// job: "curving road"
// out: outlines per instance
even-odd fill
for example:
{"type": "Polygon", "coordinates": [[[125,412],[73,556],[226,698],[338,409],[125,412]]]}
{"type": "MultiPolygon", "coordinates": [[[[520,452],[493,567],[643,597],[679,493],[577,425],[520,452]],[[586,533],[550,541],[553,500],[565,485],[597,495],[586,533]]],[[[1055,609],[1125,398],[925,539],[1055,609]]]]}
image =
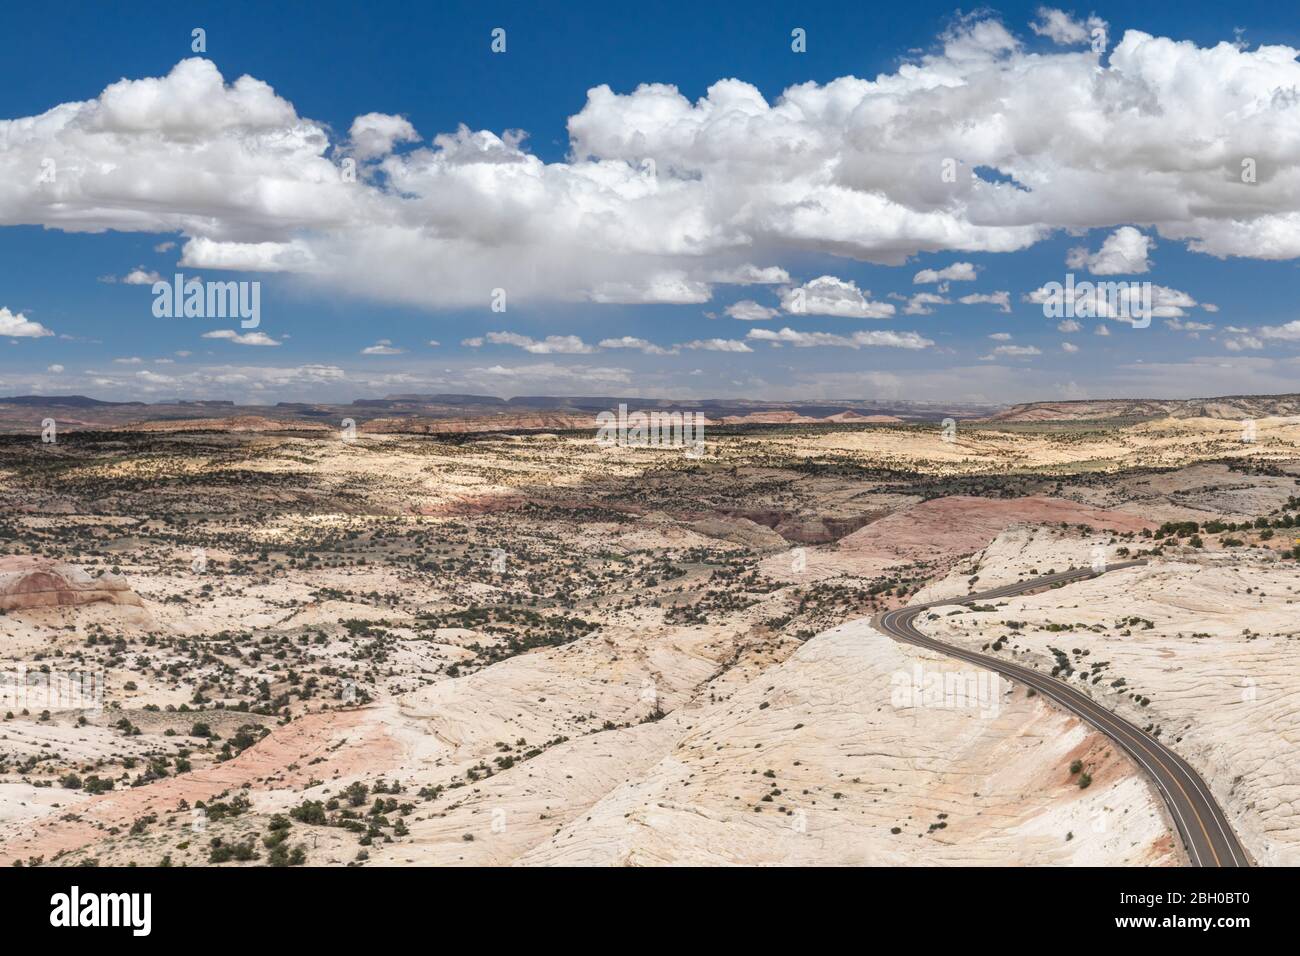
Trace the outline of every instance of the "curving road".
{"type": "MultiPolygon", "coordinates": [[[[1146,770],[1159,789],[1178,828],[1193,866],[1249,867],[1249,858],[1203,780],[1185,761],[1161,742],[1124,720],[1076,688],[1027,667],[937,641],[921,633],[913,623],[919,614],[933,607],[972,603],[1021,594],[1058,584],[1093,577],[1102,572],[1083,567],[1053,574],[974,594],[896,609],[875,616],[873,626],[899,641],[921,646],[993,671],[1032,687],[1108,736],[1146,770]]],[[[1108,565],[1105,572],[1145,564],[1141,560],[1108,565]]]]}

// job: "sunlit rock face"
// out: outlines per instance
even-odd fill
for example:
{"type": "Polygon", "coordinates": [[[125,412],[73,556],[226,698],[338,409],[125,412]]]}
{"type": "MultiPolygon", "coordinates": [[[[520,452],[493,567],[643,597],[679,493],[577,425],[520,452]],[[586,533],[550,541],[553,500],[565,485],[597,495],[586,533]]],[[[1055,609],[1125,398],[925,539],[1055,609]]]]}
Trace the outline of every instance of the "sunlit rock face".
{"type": "Polygon", "coordinates": [[[102,602],[120,605],[142,606],[141,600],[121,577],[107,572],[96,578],[78,566],[25,556],[0,557],[0,609],[12,611],[46,607],[71,606],[102,602]]]}

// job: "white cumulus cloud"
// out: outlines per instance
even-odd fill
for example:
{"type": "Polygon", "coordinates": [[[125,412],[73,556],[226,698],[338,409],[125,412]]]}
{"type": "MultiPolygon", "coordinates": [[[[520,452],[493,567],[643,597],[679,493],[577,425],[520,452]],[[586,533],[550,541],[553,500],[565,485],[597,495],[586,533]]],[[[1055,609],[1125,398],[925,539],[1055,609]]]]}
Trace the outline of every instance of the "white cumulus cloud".
{"type": "Polygon", "coordinates": [[[1105,239],[1099,251],[1091,254],[1086,247],[1075,247],[1068,252],[1066,263],[1069,268],[1085,270],[1094,275],[1144,274],[1150,269],[1149,252],[1153,244],[1150,238],[1133,227],[1123,226],[1105,239]]]}
{"type": "Polygon", "coordinates": [[[1048,38],[1058,45],[1079,45],[1091,42],[1094,30],[1101,29],[1103,40],[1108,26],[1107,22],[1094,15],[1089,16],[1086,20],[1080,20],[1060,9],[1040,6],[1037,11],[1037,19],[1029,24],[1034,33],[1048,38]]]}
{"type": "Polygon", "coordinates": [[[746,353],[753,350],[741,340],[730,340],[719,338],[709,338],[711,339],[695,340],[683,344],[683,348],[694,350],[746,353]]]}
{"type": "Polygon", "coordinates": [[[642,338],[630,336],[624,336],[616,338],[609,338],[601,340],[598,344],[601,349],[627,349],[640,351],[649,355],[665,355],[678,354],[679,348],[675,346],[671,348],[664,348],[642,338]]]}
{"type": "Polygon", "coordinates": [[[780,296],[782,308],[789,314],[827,315],[849,318],[887,318],[896,312],[893,304],[870,301],[868,290],[859,290],[854,280],[844,280],[828,275],[823,275],[800,286],[783,289],[780,296]]]}
{"type": "Polygon", "coordinates": [[[724,310],[725,314],[735,319],[743,321],[765,321],[780,315],[780,310],[763,306],[755,301],[747,299],[739,301],[728,306],[724,310]]]}
{"type": "Polygon", "coordinates": [[[235,344],[247,346],[278,346],[282,344],[261,331],[238,333],[231,329],[220,329],[203,333],[201,337],[207,339],[217,339],[229,341],[235,344]]]}
{"type": "MultiPolygon", "coordinates": [[[[514,302],[701,303],[726,282],[788,284],[779,265],[749,266],[757,249],[770,261],[818,254],[897,266],[920,254],[1010,253],[1061,231],[1115,230],[1098,252],[1081,253],[1094,271],[1144,266],[1151,235],[1215,257],[1300,258],[1300,65],[1295,48],[1281,44],[1246,47],[1227,40],[1208,46],[1131,30],[1103,56],[1077,49],[1100,23],[1044,7],[1032,29],[1062,47],[1032,52],[990,15],[960,18],[931,53],[905,55],[897,70],[868,79],[852,76],[792,86],[770,100],[742,79],[720,79],[694,100],[668,84],[648,83],[622,91],[596,85],[568,124],[568,159],[546,163],[528,149],[523,134],[457,127],[421,140],[408,121],[390,113],[363,113],[342,139],[254,76],[228,79],[206,58],[183,59],[166,76],[125,79],[34,115],[0,121],[0,225],[33,225],[82,233],[109,230],[169,234],[183,244],[182,263],[193,268],[291,273],[324,291],[432,309],[483,306],[499,288],[514,302]],[[1254,159],[1261,174],[1255,183],[1242,182],[1242,157],[1254,159]],[[357,160],[356,181],[341,176],[341,158],[357,160]],[[938,174],[950,158],[963,172],[952,182],[938,174]],[[53,182],[38,175],[47,158],[56,166],[53,182]],[[978,166],[996,171],[998,182],[970,174],[978,166]]],[[[823,287],[827,315],[887,319],[893,307],[823,287]]]]}
{"type": "Polygon", "coordinates": [[[972,281],[976,279],[976,268],[971,262],[956,262],[939,270],[925,269],[915,274],[913,278],[913,284],[930,284],[942,282],[963,281],[972,281]]]}
{"type": "Polygon", "coordinates": [[[481,347],[484,343],[517,347],[533,354],[591,354],[598,350],[583,341],[580,337],[572,335],[552,335],[540,340],[522,334],[506,331],[492,331],[485,336],[462,340],[462,344],[471,347],[481,347]]]}
{"type": "Polygon", "coordinates": [[[998,291],[991,293],[975,293],[962,296],[958,301],[963,304],[969,305],[978,304],[990,304],[998,307],[1002,313],[1011,313],[1010,291],[998,291]]]}
{"type": "Polygon", "coordinates": [[[903,332],[872,330],[865,330],[846,335],[836,333],[814,332],[802,332],[786,327],[776,331],[764,328],[752,329],[747,336],[749,340],[777,345],[790,345],[796,347],[841,347],[855,349],[866,347],[891,347],[909,349],[923,349],[934,345],[933,341],[925,338],[914,332],[903,332]]]}
{"type": "Polygon", "coordinates": [[[28,319],[21,313],[15,314],[7,307],[0,307],[0,337],[31,338],[51,336],[53,332],[37,322],[28,319]]]}

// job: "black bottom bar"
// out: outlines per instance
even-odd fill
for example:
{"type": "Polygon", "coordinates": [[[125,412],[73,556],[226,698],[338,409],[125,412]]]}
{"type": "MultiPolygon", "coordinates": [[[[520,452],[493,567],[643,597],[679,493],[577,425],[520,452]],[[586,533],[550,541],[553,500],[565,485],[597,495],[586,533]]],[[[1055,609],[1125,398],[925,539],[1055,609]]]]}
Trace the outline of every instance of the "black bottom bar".
{"type": "Polygon", "coordinates": [[[1099,931],[1140,936],[1198,933],[1215,939],[1259,928],[1284,929],[1294,916],[1291,871],[1276,869],[1227,870],[1037,869],[733,869],[714,871],[670,869],[606,872],[583,870],[288,869],[38,869],[0,871],[0,895],[7,942],[17,944],[26,937],[99,936],[132,944],[158,941],[190,943],[217,931],[233,946],[238,939],[305,944],[375,943],[417,930],[453,933],[486,929],[494,945],[512,937],[533,943],[553,937],[562,925],[587,933],[615,918],[629,929],[648,919],[661,929],[676,916],[684,931],[706,917],[730,937],[771,933],[773,914],[806,932],[855,930],[897,933],[900,927],[927,927],[946,934],[960,926],[1036,930],[1091,940],[1099,931]],[[75,885],[78,924],[116,919],[118,926],[71,926],[75,885]],[[115,894],[149,894],[147,912],[143,900],[115,894]]]}

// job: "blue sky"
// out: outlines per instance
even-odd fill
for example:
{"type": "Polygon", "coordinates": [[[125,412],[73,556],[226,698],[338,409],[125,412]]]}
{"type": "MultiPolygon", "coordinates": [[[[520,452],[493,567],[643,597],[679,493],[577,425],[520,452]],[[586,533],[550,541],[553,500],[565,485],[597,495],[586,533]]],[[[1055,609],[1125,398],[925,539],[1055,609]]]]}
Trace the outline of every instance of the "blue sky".
{"type": "Polygon", "coordinates": [[[0,11],[0,34],[13,38],[0,93],[0,231],[0,310],[0,393],[82,393],[118,399],[338,400],[414,391],[794,398],[900,398],[986,401],[1293,391],[1300,338],[1294,307],[1300,237],[1300,175],[1290,137],[1300,136],[1300,66],[1260,46],[1300,46],[1300,24],[1266,4],[1097,4],[1051,22],[1035,4],[1003,4],[971,17],[945,4],[669,4],[639,6],[454,4],[418,5],[296,4],[124,5],[107,17],[94,6],[0,11]],[[1072,271],[1081,278],[1155,282],[1176,302],[1145,328],[1084,318],[1067,332],[1027,295],[1072,271]],[[134,269],[168,278],[185,275],[261,282],[261,336],[248,338],[230,320],[155,318],[149,285],[123,282],[134,269]],[[206,58],[229,85],[246,74],[270,86],[282,107],[175,77],[196,26],[206,29],[206,58]],[[935,197],[936,158],[957,151],[964,179],[983,154],[1029,187],[979,185],[965,198],[935,197]],[[60,105],[96,101],[111,83],[169,77],[173,83],[132,91],[105,133],[87,109],[70,123],[22,123],[60,105]],[[789,293],[825,275],[862,298],[870,315],[810,314],[785,307],[789,293]],[[790,123],[770,109],[790,86],[891,77],[881,90],[841,89],[790,123]],[[296,189],[347,154],[361,161],[363,197],[296,189]],[[613,164],[639,163],[638,146],[658,163],[656,188],[679,197],[660,202],[610,178],[613,164]],[[353,119],[369,113],[413,130],[366,152],[353,119]],[[1104,265],[1103,243],[1125,228],[1147,246],[1124,270],[1104,265]],[[265,143],[301,135],[306,123],[329,140],[315,157],[309,144],[268,159],[265,143]],[[1044,136],[1071,105],[1096,103],[1098,122],[1044,136]],[[1225,186],[1238,154],[1258,153],[1260,180],[1249,187],[1225,186]],[[1104,20],[1107,50],[1090,66],[1076,31],[1104,20]],[[29,185],[44,155],[59,160],[58,195],[29,185]],[[745,265],[781,273],[778,281],[739,285],[718,277],[745,265]],[[918,272],[973,265],[974,279],[917,283],[918,272]],[[733,91],[700,108],[712,85],[734,77],[766,100],[733,91]],[[258,268],[266,249],[285,250],[311,266],[258,268]],[[641,84],[671,84],[685,101],[635,94],[641,84]],[[742,322],[725,310],[748,300],[766,317],[742,322]],[[729,108],[753,122],[742,134],[724,121],[729,108]],[[506,53],[490,52],[493,27],[506,28],[506,53]],[[790,50],[794,27],[807,30],[807,53],[790,50]],[[507,310],[492,312],[488,292],[505,288],[507,310]],[[663,295],[662,277],[678,277],[688,291],[663,295]],[[1138,42],[1128,30],[1195,47],[1138,42]],[[588,90],[605,84],[609,100],[589,103],[588,90]],[[1059,59],[1062,92],[1044,79],[1059,59]],[[1006,305],[959,299],[1004,293],[1006,305]],[[467,139],[435,145],[463,125],[467,139]]]}

